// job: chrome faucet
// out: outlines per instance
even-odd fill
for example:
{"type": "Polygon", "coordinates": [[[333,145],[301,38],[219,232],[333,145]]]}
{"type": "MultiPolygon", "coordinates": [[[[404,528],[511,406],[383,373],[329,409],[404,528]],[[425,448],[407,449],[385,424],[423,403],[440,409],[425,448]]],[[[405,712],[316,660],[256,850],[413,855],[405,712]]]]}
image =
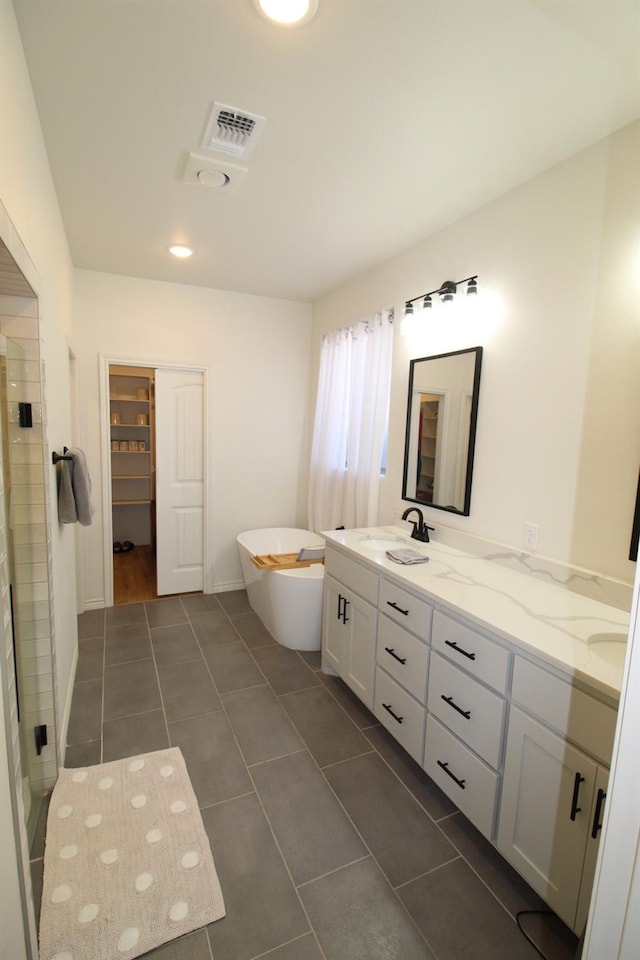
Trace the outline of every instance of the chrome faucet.
{"type": "Polygon", "coordinates": [[[429,532],[435,529],[425,524],[424,518],[421,510],[416,507],[406,509],[402,516],[402,520],[407,520],[412,513],[418,514],[418,521],[408,520],[412,523],[413,529],[411,538],[424,542],[430,542],[429,537],[429,532]]]}

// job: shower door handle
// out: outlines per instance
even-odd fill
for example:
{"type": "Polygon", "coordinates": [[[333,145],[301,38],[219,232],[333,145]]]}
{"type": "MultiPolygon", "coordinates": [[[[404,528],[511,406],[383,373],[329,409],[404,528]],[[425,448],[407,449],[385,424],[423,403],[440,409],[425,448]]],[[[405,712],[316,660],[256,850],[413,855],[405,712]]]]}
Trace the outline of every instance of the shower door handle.
{"type": "Polygon", "coordinates": [[[18,673],[17,657],[16,638],[15,619],[14,615],[13,592],[12,584],[9,584],[9,598],[11,618],[12,640],[12,644],[15,686],[16,696],[16,713],[18,724],[20,721],[20,699],[18,673]]]}

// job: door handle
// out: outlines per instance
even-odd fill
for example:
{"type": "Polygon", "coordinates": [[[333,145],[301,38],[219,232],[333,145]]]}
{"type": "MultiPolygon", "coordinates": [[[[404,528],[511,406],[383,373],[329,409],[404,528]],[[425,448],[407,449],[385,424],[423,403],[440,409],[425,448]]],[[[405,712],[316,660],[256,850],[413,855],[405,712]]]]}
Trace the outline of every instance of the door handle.
{"type": "Polygon", "coordinates": [[[450,696],[441,695],[441,699],[447,703],[451,707],[460,714],[466,719],[470,719],[471,715],[471,711],[465,711],[455,703],[452,697],[450,696]]]}
{"type": "Polygon", "coordinates": [[[383,707],[399,724],[403,724],[403,717],[397,715],[392,709],[391,705],[383,703],[383,707]]]}
{"type": "Polygon", "coordinates": [[[578,805],[579,792],[581,783],[586,779],[578,772],[575,775],[570,817],[570,821],[575,821],[577,813],[581,812],[581,809],[578,805]]]}
{"type": "Polygon", "coordinates": [[[395,610],[405,616],[409,616],[409,610],[403,609],[397,605],[397,603],[391,601],[387,601],[387,605],[388,605],[395,610]]]}
{"type": "Polygon", "coordinates": [[[465,789],[466,780],[457,778],[448,768],[448,762],[442,762],[438,759],[437,763],[443,770],[461,789],[465,789]]]}
{"type": "Polygon", "coordinates": [[[445,640],[445,644],[453,649],[465,657],[471,660],[476,660],[476,654],[468,652],[459,646],[453,641],[445,640]]]}
{"type": "Polygon", "coordinates": [[[389,648],[385,647],[385,651],[402,665],[406,664],[408,658],[402,658],[396,654],[393,648],[389,648]]]}
{"type": "Polygon", "coordinates": [[[604,801],[606,798],[606,792],[601,789],[598,789],[597,797],[591,836],[593,839],[597,839],[598,834],[602,827],[601,817],[604,801]]]}

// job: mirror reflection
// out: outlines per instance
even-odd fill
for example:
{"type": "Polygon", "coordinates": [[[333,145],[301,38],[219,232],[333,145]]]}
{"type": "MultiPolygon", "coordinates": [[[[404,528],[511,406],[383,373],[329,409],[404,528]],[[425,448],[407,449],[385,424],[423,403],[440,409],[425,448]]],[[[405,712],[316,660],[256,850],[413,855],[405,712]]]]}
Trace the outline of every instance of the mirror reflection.
{"type": "Polygon", "coordinates": [[[469,514],[481,363],[482,347],[411,360],[410,365],[402,499],[465,515],[469,514]]]}

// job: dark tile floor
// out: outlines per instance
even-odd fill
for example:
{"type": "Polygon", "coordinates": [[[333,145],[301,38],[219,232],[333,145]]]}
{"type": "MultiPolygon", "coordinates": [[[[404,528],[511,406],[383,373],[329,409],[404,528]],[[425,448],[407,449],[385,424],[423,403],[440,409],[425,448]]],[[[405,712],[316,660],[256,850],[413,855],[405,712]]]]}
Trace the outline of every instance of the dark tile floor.
{"type": "MultiPolygon", "coordinates": [[[[227,917],[146,955],[160,960],[532,960],[539,957],[513,919],[518,911],[544,909],[542,903],[340,681],[319,672],[319,654],[299,654],[277,645],[248,606],[244,591],[223,594],[165,599],[88,612],[79,617],[80,650],[69,727],[65,766],[76,767],[176,745],[182,749],[207,829],[226,904],[227,917]]],[[[548,960],[573,960],[577,940],[554,916],[526,916],[522,922],[548,960]]],[[[41,829],[32,850],[35,883],[41,882],[43,842],[41,829]]]]}

